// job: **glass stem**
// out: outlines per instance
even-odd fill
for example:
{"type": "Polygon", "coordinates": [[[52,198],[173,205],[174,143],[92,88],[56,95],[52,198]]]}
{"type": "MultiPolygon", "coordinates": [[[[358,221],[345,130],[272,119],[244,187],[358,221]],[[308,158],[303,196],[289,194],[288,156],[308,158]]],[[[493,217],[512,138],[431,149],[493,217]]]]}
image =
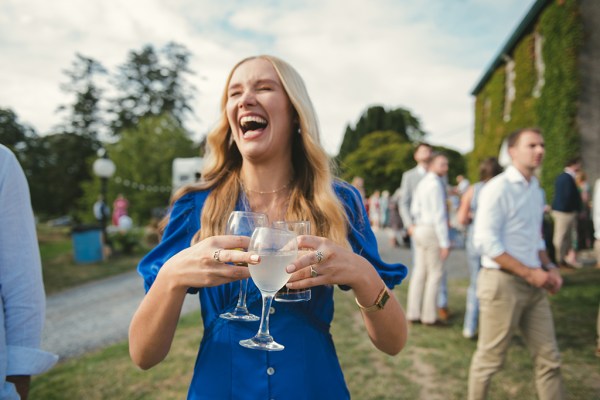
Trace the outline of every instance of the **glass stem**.
{"type": "Polygon", "coordinates": [[[262,294],[263,304],[261,319],[260,326],[258,331],[257,336],[262,337],[270,337],[269,330],[269,321],[270,309],[274,295],[272,294],[262,294]]]}
{"type": "Polygon", "coordinates": [[[248,279],[244,279],[240,281],[240,290],[237,304],[236,308],[239,308],[246,309],[246,297],[247,291],[248,279]]]}

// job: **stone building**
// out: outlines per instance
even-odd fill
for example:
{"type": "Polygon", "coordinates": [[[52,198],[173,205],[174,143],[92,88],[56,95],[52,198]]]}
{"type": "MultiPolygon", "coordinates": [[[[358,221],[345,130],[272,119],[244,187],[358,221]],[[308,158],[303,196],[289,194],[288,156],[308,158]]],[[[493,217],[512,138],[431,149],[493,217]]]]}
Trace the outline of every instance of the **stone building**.
{"type": "Polygon", "coordinates": [[[472,173],[481,159],[488,156],[497,156],[503,141],[510,132],[521,127],[538,126],[544,131],[547,153],[540,179],[550,199],[553,194],[553,180],[562,171],[565,161],[575,155],[582,155],[585,170],[590,184],[600,177],[600,0],[537,0],[493,60],[471,93],[476,97],[475,108],[474,150],[470,157],[469,169],[472,173]]]}

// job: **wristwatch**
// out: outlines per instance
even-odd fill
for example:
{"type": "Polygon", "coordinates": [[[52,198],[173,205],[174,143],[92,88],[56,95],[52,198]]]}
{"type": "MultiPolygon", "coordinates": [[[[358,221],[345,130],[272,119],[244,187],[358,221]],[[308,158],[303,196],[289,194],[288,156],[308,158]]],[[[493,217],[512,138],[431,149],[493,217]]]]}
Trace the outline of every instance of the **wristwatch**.
{"type": "Polygon", "coordinates": [[[358,305],[360,309],[366,312],[370,312],[379,310],[383,309],[387,301],[389,300],[390,296],[388,292],[387,287],[384,285],[383,289],[382,289],[373,305],[366,307],[360,304],[356,298],[355,299],[356,304],[358,305]]]}

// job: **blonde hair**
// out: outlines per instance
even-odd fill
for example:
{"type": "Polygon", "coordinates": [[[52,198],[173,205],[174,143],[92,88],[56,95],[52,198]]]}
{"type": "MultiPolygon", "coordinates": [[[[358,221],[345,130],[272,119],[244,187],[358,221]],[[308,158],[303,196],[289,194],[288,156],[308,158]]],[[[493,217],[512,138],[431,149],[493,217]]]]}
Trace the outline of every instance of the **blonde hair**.
{"type": "Polygon", "coordinates": [[[254,59],[268,60],[274,68],[297,114],[299,133],[293,132],[292,159],[295,177],[291,187],[290,201],[286,214],[286,220],[309,220],[313,229],[312,234],[329,238],[340,245],[349,246],[347,239],[348,219],[343,207],[332,187],[333,178],[331,161],[321,145],[317,117],[302,78],[294,68],[281,59],[267,55],[261,55],[244,59],[235,65],[228,76],[221,101],[221,115],[217,125],[207,136],[207,160],[202,172],[202,182],[184,187],[174,194],[172,203],[189,192],[208,189],[212,189],[205,202],[201,215],[201,229],[194,237],[193,242],[212,236],[224,234],[228,216],[234,210],[241,193],[239,181],[242,162],[242,157],[232,137],[226,113],[227,89],[234,72],[241,64],[254,59]]]}

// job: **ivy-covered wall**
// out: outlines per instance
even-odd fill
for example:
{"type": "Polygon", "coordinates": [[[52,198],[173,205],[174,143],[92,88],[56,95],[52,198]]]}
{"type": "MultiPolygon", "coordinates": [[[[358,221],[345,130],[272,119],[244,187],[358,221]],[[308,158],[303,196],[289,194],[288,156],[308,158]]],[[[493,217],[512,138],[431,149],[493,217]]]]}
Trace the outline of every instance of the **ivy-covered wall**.
{"type": "Polygon", "coordinates": [[[581,147],[576,123],[577,103],[580,82],[577,67],[577,58],[582,39],[582,28],[579,16],[578,0],[566,0],[561,2],[553,1],[549,2],[532,26],[520,39],[509,55],[515,62],[515,82],[516,95],[512,104],[509,122],[504,120],[505,82],[506,78],[505,63],[499,66],[476,95],[475,114],[474,150],[469,157],[469,176],[471,180],[477,180],[477,167],[480,161],[486,157],[498,155],[501,144],[505,137],[517,128],[537,126],[543,130],[546,147],[546,155],[541,176],[541,183],[550,202],[553,196],[553,184],[556,177],[562,170],[567,159],[578,154],[581,147]],[[537,31],[543,38],[542,54],[545,67],[545,83],[538,98],[533,94],[537,79],[535,64],[534,36],[537,31]]]}

